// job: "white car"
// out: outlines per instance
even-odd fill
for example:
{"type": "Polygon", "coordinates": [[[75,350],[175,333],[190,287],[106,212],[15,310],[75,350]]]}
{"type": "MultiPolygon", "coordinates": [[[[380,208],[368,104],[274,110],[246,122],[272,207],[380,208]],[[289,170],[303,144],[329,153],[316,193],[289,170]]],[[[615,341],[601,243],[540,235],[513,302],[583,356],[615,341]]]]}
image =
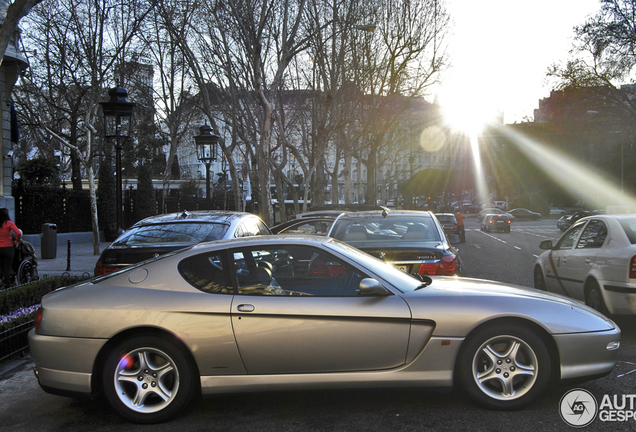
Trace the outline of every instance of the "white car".
{"type": "Polygon", "coordinates": [[[538,257],[534,271],[534,284],[536,288],[565,295],[583,301],[588,305],[606,314],[636,314],[636,214],[628,215],[599,215],[582,218],[570,227],[553,246],[552,240],[542,241],[540,247],[547,250],[538,257]]]}
{"type": "Polygon", "coordinates": [[[561,209],[553,207],[551,208],[550,209],[550,214],[553,215],[562,215],[566,214],[566,211],[563,209],[561,209]]]}

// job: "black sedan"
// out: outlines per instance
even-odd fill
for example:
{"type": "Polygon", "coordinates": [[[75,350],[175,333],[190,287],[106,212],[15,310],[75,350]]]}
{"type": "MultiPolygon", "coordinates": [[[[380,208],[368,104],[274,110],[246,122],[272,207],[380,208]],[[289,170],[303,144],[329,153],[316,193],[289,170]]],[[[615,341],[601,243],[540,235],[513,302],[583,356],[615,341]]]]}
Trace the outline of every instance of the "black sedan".
{"type": "Polygon", "coordinates": [[[571,214],[565,215],[560,218],[557,222],[557,226],[563,233],[572,225],[580,219],[584,217],[591,216],[593,212],[585,211],[578,211],[571,214]]]}
{"type": "Polygon", "coordinates": [[[415,211],[371,211],[367,212],[349,213],[340,215],[333,224],[328,235],[351,245],[363,251],[381,259],[410,274],[427,275],[452,275],[461,273],[461,265],[457,251],[449,242],[460,243],[459,237],[451,234],[447,236],[438,220],[431,212],[415,211]]]}
{"type": "Polygon", "coordinates": [[[94,272],[95,276],[105,275],[136,263],[173,251],[207,241],[236,238],[257,235],[268,235],[272,232],[259,217],[250,213],[230,211],[186,211],[179,213],[172,213],[148,217],[136,223],[128,230],[119,236],[108,248],[104,250],[96,264],[94,272]]]}

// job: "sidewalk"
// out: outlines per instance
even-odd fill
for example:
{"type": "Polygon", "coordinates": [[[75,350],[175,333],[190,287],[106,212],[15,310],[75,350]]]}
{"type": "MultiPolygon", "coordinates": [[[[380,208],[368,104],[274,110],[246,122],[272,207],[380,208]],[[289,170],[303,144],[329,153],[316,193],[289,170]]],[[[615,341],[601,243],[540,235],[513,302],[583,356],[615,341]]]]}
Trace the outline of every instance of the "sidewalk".
{"type": "MultiPolygon", "coordinates": [[[[100,255],[93,255],[93,244],[82,242],[75,243],[71,242],[69,251],[68,244],[57,244],[56,258],[50,259],[42,259],[41,245],[34,245],[38,259],[38,273],[40,277],[65,275],[76,276],[93,276],[95,265],[100,255]],[[70,264],[68,259],[70,256],[70,264]]],[[[99,248],[100,253],[111,243],[102,241],[99,248]]]]}

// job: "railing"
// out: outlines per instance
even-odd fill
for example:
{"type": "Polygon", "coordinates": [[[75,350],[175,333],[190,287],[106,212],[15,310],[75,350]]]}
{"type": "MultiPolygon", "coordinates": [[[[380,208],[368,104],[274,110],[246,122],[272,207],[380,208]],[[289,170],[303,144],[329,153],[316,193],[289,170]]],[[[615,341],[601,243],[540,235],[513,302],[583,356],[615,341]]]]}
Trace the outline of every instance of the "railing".
{"type": "Polygon", "coordinates": [[[28,342],[27,335],[30,329],[34,327],[34,321],[31,320],[4,331],[0,332],[0,362],[12,356],[28,349],[28,342]]]}

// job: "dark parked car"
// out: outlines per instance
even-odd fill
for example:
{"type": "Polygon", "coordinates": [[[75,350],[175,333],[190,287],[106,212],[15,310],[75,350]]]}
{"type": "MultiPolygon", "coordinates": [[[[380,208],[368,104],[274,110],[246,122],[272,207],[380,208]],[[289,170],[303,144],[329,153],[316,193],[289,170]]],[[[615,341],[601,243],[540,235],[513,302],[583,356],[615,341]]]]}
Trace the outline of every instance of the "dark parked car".
{"type": "Polygon", "coordinates": [[[271,228],[272,234],[309,234],[326,235],[335,219],[335,215],[334,217],[310,217],[290,220],[279,224],[271,228]]]}
{"type": "Polygon", "coordinates": [[[429,211],[374,211],[370,212],[346,213],[339,216],[331,227],[328,236],[345,242],[361,250],[381,259],[410,274],[429,275],[449,275],[460,274],[461,264],[457,250],[448,242],[460,243],[459,237],[454,235],[447,236],[437,218],[429,211]]]}
{"type": "Polygon", "coordinates": [[[166,214],[148,217],[136,223],[128,230],[119,236],[108,248],[104,250],[96,264],[94,272],[96,276],[103,275],[154,257],[176,250],[202,242],[258,235],[268,235],[272,232],[259,217],[248,212],[220,211],[197,211],[166,214]]]}
{"type": "Polygon", "coordinates": [[[572,225],[580,219],[588,216],[592,215],[592,212],[586,211],[578,211],[574,213],[562,216],[557,222],[557,226],[563,233],[572,225]]]}
{"type": "Polygon", "coordinates": [[[509,216],[511,220],[514,220],[515,218],[513,215],[507,212],[497,208],[486,208],[478,212],[477,217],[480,222],[489,214],[504,214],[509,216]]]}
{"type": "Polygon", "coordinates": [[[444,231],[448,234],[460,235],[458,224],[457,220],[455,215],[451,213],[439,213],[435,215],[442,226],[444,231]]]}
{"type": "Polygon", "coordinates": [[[524,208],[519,208],[507,211],[514,216],[516,220],[537,220],[541,218],[543,214],[536,212],[534,212],[524,208]]]}
{"type": "Polygon", "coordinates": [[[481,231],[489,232],[494,231],[501,231],[509,233],[511,228],[511,223],[512,221],[510,217],[504,214],[488,214],[481,223],[480,227],[481,231]]]}

